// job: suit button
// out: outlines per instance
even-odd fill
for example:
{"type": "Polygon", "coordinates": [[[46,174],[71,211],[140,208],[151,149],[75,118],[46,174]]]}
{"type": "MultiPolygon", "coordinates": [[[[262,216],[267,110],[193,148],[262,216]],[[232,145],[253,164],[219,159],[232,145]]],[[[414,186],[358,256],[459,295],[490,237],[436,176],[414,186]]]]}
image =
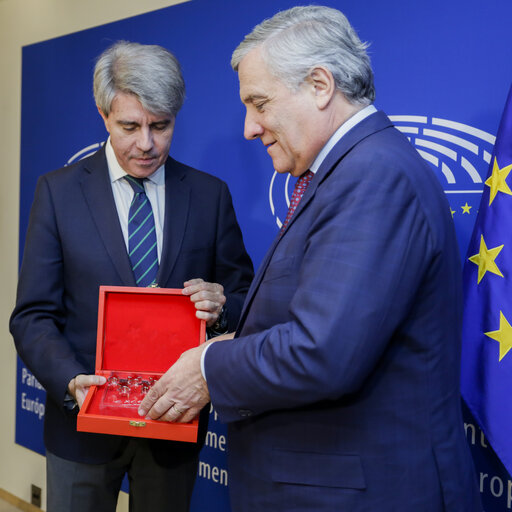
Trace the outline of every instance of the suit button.
{"type": "Polygon", "coordinates": [[[253,414],[251,410],[241,409],[239,411],[240,416],[245,418],[248,417],[252,416],[252,414],[253,414]]]}

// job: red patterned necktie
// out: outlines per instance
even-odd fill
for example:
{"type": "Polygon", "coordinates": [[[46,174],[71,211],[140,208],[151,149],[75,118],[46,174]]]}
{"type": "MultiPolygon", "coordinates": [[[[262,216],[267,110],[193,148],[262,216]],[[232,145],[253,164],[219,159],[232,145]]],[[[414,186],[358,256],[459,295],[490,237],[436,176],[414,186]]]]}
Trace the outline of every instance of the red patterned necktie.
{"type": "Polygon", "coordinates": [[[280,230],[280,234],[282,234],[288,224],[294,213],[307,187],[312,179],[314,175],[313,171],[307,170],[304,174],[300,176],[295,185],[295,186],[290,203],[288,212],[285,220],[280,230]]]}

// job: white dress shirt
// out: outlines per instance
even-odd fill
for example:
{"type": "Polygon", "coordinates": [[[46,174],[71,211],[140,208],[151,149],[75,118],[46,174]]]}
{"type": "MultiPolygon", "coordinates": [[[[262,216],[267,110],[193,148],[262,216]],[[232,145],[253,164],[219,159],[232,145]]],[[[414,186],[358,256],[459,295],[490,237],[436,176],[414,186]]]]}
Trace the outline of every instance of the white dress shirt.
{"type": "MultiPolygon", "coordinates": [[[[108,167],[111,184],[117,211],[121,227],[127,250],[128,252],[128,219],[130,206],[134,196],[134,192],[131,186],[124,178],[127,174],[119,164],[116,157],[109,137],[106,143],[105,148],[108,167]]],[[[153,212],[157,242],[158,261],[160,262],[163,242],[163,230],[165,210],[165,166],[163,165],[147,178],[144,184],[147,196],[150,202],[153,212]]]]}
{"type": "Polygon", "coordinates": [[[374,105],[370,105],[365,107],[359,111],[342,124],[334,133],[327,142],[315,159],[309,170],[316,173],[322,163],[331,150],[337,143],[348,131],[367,117],[377,111],[374,105]]]}

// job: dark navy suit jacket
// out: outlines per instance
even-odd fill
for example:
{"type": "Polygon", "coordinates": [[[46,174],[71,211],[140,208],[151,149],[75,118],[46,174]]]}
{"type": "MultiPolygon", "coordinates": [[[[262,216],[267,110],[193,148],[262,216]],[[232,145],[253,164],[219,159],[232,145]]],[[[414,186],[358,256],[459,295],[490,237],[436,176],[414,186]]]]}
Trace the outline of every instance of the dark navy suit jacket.
{"type": "Polygon", "coordinates": [[[393,127],[383,112],[374,113],[350,130],[330,152],[313,179],[286,230],[270,248],[249,290],[236,339],[211,345],[205,356],[205,371],[213,405],[222,421],[228,422],[230,487],[234,512],[287,511],[342,512],[472,512],[481,510],[474,472],[464,434],[459,391],[461,304],[460,262],[450,209],[435,175],[403,135],[393,127]]]}
{"type": "MultiPolygon", "coordinates": [[[[63,458],[88,463],[108,462],[120,449],[127,438],[76,432],[76,414],[68,414],[63,405],[68,382],[79,373],[94,373],[99,285],[136,286],[120,225],[110,182],[104,148],[95,154],[73,165],[44,175],[39,179],[31,212],[19,282],[16,306],[11,318],[10,328],[21,358],[47,391],[45,422],[45,444],[50,451],[63,458]]],[[[198,277],[207,281],[221,283],[225,288],[229,326],[235,328],[253,273],[252,264],[245,250],[240,229],[236,220],[228,187],[220,180],[168,158],[165,167],[165,211],[163,245],[157,281],[161,287],[181,288],[186,280],[198,277]]],[[[198,451],[200,444],[161,442],[154,441],[155,453],[163,463],[175,463],[181,452],[186,458],[198,451]]]]}

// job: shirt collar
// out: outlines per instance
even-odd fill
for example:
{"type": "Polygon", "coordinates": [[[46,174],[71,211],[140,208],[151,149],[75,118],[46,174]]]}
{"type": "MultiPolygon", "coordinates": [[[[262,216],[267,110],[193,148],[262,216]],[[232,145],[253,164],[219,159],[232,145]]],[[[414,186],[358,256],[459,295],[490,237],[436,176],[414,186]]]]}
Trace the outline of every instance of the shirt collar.
{"type": "MultiPolygon", "coordinates": [[[[109,137],[105,145],[105,151],[111,183],[113,183],[125,177],[127,174],[119,164],[115,154],[109,137]]],[[[165,182],[165,166],[163,163],[156,171],[146,178],[156,185],[163,185],[165,182]]]]}
{"type": "Polygon", "coordinates": [[[325,158],[332,149],[337,143],[348,131],[367,117],[377,111],[374,105],[369,105],[359,111],[342,124],[333,134],[317,156],[309,169],[315,174],[325,158]]]}

